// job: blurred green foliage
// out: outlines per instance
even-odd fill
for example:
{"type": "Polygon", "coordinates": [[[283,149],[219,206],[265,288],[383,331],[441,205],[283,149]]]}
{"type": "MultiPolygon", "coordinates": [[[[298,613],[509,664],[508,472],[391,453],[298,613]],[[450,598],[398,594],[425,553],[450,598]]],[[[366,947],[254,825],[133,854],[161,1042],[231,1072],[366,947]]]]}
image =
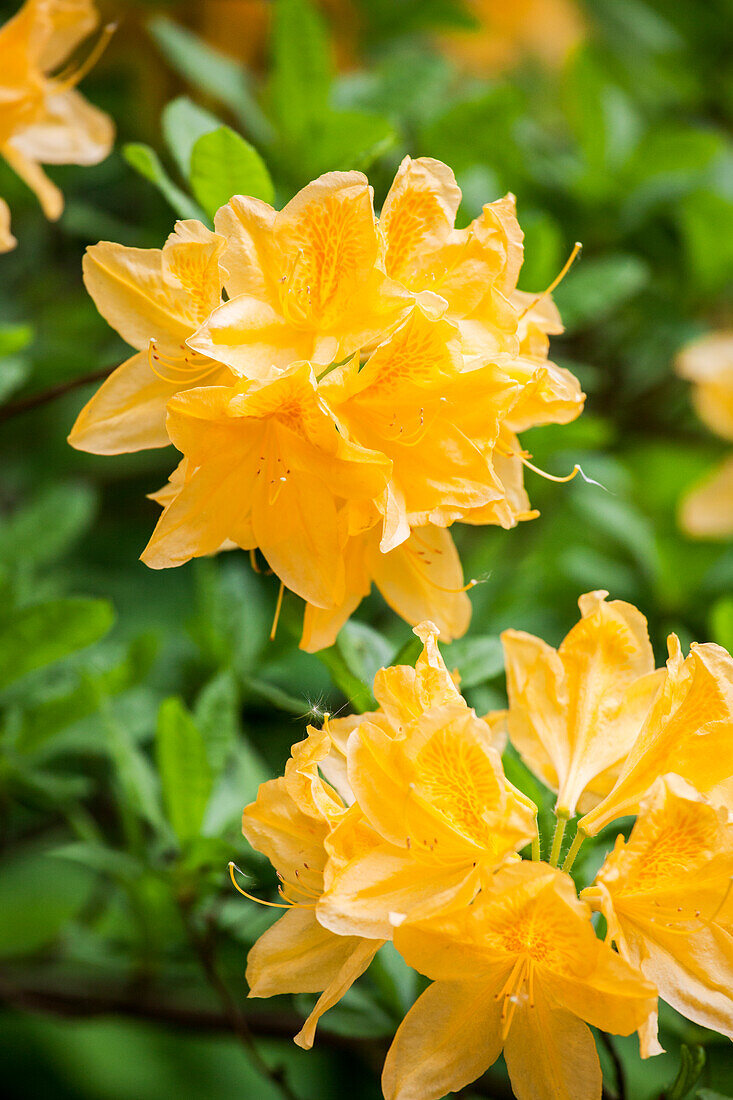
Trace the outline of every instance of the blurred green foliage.
{"type": "MultiPolygon", "coordinates": [[[[178,216],[208,218],[235,191],[282,203],[320,171],[355,167],[370,171],[378,205],[403,154],[438,156],[454,168],[464,192],[463,221],[508,189],[516,193],[527,242],[522,288],[539,291],[551,282],[577,238],[585,251],[556,294],[568,331],[553,342],[553,358],[578,374],[589,396],[586,414],[567,428],[536,429],[525,438],[538,466],[562,474],[578,461],[587,478],[562,487],[526,475],[541,518],[514,531],[456,529],[467,575],[478,577],[471,634],[445,649],[447,663],[460,669],[468,701],[482,712],[504,701],[499,634],[504,627],[530,629],[555,644],[574,621],[579,593],[603,587],[645,611],[660,662],[666,633],[733,646],[733,547],[686,539],[675,520],[679,497],[723,451],[693,417],[685,385],[672,374],[673,355],[690,338],[729,319],[733,269],[733,84],[724,41],[732,10],[726,0],[594,0],[586,6],[587,35],[558,72],[527,63],[498,77],[468,75],[439,51],[437,31],[472,22],[458,0],[362,0],[358,68],[335,70],[328,17],[304,0],[275,0],[267,70],[250,72],[185,28],[191,5],[116,3],[124,25],[84,90],[119,123],[117,151],[98,167],[51,170],[68,197],[60,224],[47,225],[23,185],[2,166],[0,192],[11,204],[19,249],[1,260],[0,337],[1,462],[0,507],[0,998],[5,1004],[1,1042],[6,1096],[110,1100],[154,1097],[283,1096],[281,1087],[230,1034],[243,1013],[262,1040],[258,1056],[281,1071],[298,1100],[379,1097],[377,1066],[386,1041],[418,991],[416,977],[386,948],[361,983],[323,1021],[315,1052],[305,1056],[288,1041],[297,1019],[287,998],[245,1004],[244,955],[273,917],[232,893],[224,872],[233,858],[264,897],[274,888],[270,868],[240,838],[240,811],[263,779],[281,770],[290,745],[323,710],[367,709],[376,667],[417,653],[409,629],[372,596],[330,651],[312,657],[295,649],[301,608],[287,596],[277,640],[268,641],[276,594],[273,579],[253,573],[242,553],[153,574],[137,561],[158,511],[144,496],[165,481],[173,460],[157,451],[107,460],[70,451],[64,438],[88,390],[75,388],[22,414],[12,404],[119,362],[125,352],[84,293],[79,270],[83,247],[102,238],[157,248],[178,216]]],[[[692,1094],[710,1100],[733,1093],[733,1066],[726,1041],[663,1011],[664,1056],[640,1064],[635,1039],[614,1040],[634,1100],[692,1094]]],[[[547,796],[510,750],[507,773],[549,808],[547,796]]],[[[470,1095],[509,1096],[498,1067],[470,1095]]],[[[579,877],[589,879],[601,857],[590,845],[576,865],[579,877]]],[[[615,1070],[601,1048],[611,1096],[615,1070]]],[[[1,3],[2,19],[18,5],[1,3]]]]}

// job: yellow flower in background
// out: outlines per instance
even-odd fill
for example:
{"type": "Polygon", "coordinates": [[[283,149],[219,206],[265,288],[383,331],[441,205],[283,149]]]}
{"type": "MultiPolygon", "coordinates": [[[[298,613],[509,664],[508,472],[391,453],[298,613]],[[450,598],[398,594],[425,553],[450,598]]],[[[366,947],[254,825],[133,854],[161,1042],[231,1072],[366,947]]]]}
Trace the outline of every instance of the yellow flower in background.
{"type": "Polygon", "coordinates": [[[245,549],[259,548],[284,585],[317,607],[331,608],[343,599],[346,577],[339,536],[339,511],[352,504],[367,503],[384,492],[390,472],[388,460],[345,439],[319,400],[311,365],[297,362],[283,372],[275,372],[269,381],[242,381],[239,386],[202,388],[180,393],[168,403],[168,432],[173,442],[189,462],[180,490],[166,506],[141,560],[153,568],[163,568],[217,551],[228,539],[245,549]]]}
{"type": "Polygon", "coordinates": [[[556,814],[571,818],[579,805],[592,805],[609,792],[640,732],[664,676],[663,670],[654,671],[654,659],[644,616],[631,605],[622,601],[606,602],[607,591],[588,593],[578,599],[582,618],[556,650],[538,638],[524,632],[509,630],[503,633],[509,703],[505,718],[509,737],[529,767],[557,793],[556,814]]]}
{"type": "MultiPolygon", "coordinates": [[[[728,441],[733,441],[733,331],[720,331],[701,338],[686,346],[679,354],[676,365],[679,374],[693,383],[692,396],[693,404],[699,416],[710,429],[728,441]]],[[[682,525],[689,534],[699,537],[726,538],[733,536],[733,457],[730,457],[682,500],[680,516],[682,525]]]]}
{"type": "Polygon", "coordinates": [[[266,376],[273,366],[282,368],[297,360],[309,360],[321,369],[382,338],[400,319],[410,304],[408,295],[378,268],[379,240],[368,178],[357,172],[332,172],[320,177],[299,192],[279,213],[260,200],[237,195],[215,215],[216,230],[228,241],[222,262],[228,273],[224,283],[230,300],[211,314],[188,344],[195,350],[225,363],[238,374],[252,378],[266,376]]]}
{"type": "MultiPolygon", "coordinates": [[[[110,34],[106,30],[85,61],[58,69],[98,25],[99,17],[93,0],[27,0],[20,11],[0,29],[0,154],[37,196],[47,217],[55,221],[63,211],[63,195],[41,169],[41,164],[96,164],[107,156],[113,146],[114,130],[111,118],[88,103],[74,88],[96,61],[110,34]]],[[[14,247],[6,204],[0,210],[0,252],[14,247]]]]}
{"type": "Polygon", "coordinates": [[[579,830],[594,837],[605,825],[624,815],[638,813],[640,804],[658,777],[673,772],[681,776],[704,795],[733,775],[733,659],[723,648],[713,643],[693,644],[687,658],[683,659],[677,637],[673,634],[668,638],[669,654],[665,675],[648,715],[612,789],[579,823],[579,830]]]}
{"type": "Polygon", "coordinates": [[[629,1034],[642,1025],[656,1006],[656,988],[595,935],[588,906],[577,898],[572,878],[543,863],[526,861],[497,871],[489,888],[461,911],[419,922],[403,924],[395,929],[394,943],[408,964],[433,980],[400,1025],[385,1064],[382,1082],[386,1100],[434,1100],[459,1090],[482,1075],[503,1051],[516,1100],[600,1100],[602,1088],[601,1069],[589,1024],[615,1034],[629,1034]]]}
{"type": "Polygon", "coordinates": [[[171,442],[166,429],[166,404],[171,397],[194,386],[233,383],[234,377],[227,367],[192,352],[185,341],[221,302],[222,288],[219,260],[225,241],[198,222],[191,220],[178,222],[162,249],[136,249],[104,241],[87,249],[83,263],[85,285],[101,315],[138,352],[116,369],[79,413],[68,440],[77,449],[99,454],[112,454],[164,446],[171,442]]]}
{"type": "Polygon", "coordinates": [[[319,920],[337,932],[389,937],[394,924],[470,903],[491,870],[535,838],[536,807],[506,781],[491,727],[468,708],[439,656],[433,624],[424,624],[419,630],[425,644],[421,662],[412,677],[400,668],[383,670],[375,685],[375,694],[382,706],[377,715],[364,715],[352,728],[345,746],[347,780],[355,800],[380,843],[342,865],[318,904],[319,920]]]}
{"type": "Polygon", "coordinates": [[[283,993],[321,993],[319,1000],[294,1041],[307,1049],[312,1046],[317,1022],[325,1011],[335,1005],[370,963],[382,942],[335,935],[319,924],[315,914],[315,905],[322,891],[326,855],[324,844],[331,830],[345,812],[345,806],[318,775],[317,766],[328,754],[330,746],[326,732],[310,730],[307,739],[294,746],[283,777],[262,783],[256,800],[243,811],[243,833],[253,847],[268,857],[278,873],[285,914],[260,937],[249,952],[246,976],[252,997],[266,997],[283,993]]]}
{"type": "Polygon", "coordinates": [[[478,75],[491,75],[512,68],[527,57],[535,58],[550,67],[559,66],[584,35],[584,22],[580,6],[573,0],[468,0],[468,11],[478,23],[475,29],[458,30],[440,35],[439,44],[461,66],[478,75]]]}
{"type": "MultiPolygon", "coordinates": [[[[580,895],[607,918],[608,938],[615,941],[621,956],[657,985],[660,996],[680,1013],[698,1024],[733,1038],[733,905],[730,898],[733,879],[733,828],[727,810],[707,803],[691,786],[674,774],[659,779],[641,805],[640,814],[627,842],[620,834],[592,886],[580,895]]],[[[643,1057],[659,1052],[655,1014],[640,1033],[643,1057]]]]}

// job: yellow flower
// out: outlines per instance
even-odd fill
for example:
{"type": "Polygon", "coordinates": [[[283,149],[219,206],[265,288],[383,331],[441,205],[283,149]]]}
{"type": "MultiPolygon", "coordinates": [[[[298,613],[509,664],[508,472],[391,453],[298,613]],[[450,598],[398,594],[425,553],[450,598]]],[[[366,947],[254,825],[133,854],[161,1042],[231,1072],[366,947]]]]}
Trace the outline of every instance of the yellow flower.
{"type": "Polygon", "coordinates": [[[408,294],[390,280],[377,265],[380,245],[368,179],[359,172],[333,172],[322,176],[300,191],[280,213],[258,200],[237,195],[216,214],[215,226],[228,242],[222,262],[229,273],[225,283],[230,300],[215,311],[189,342],[191,348],[227,364],[237,373],[253,378],[265,375],[275,366],[284,367],[296,360],[308,360],[321,369],[382,338],[411,305],[408,294]]]}
{"type": "Polygon", "coordinates": [[[322,993],[295,1041],[308,1050],[312,1045],[319,1016],[336,1003],[366,969],[382,942],[335,935],[320,925],[316,917],[316,903],[322,891],[326,854],[324,845],[332,829],[345,813],[345,807],[318,775],[318,767],[331,747],[327,733],[310,729],[307,739],[294,746],[284,776],[261,784],[256,801],[243,810],[243,833],[253,847],[267,855],[278,873],[285,914],[259,938],[249,953],[246,975],[252,997],[267,997],[283,993],[322,993]]]}
{"type": "Polygon", "coordinates": [[[166,404],[171,397],[204,381],[210,385],[234,382],[234,377],[226,367],[191,352],[184,342],[221,301],[221,279],[219,260],[225,242],[196,220],[177,222],[163,249],[135,249],[104,241],[88,249],[84,258],[84,282],[100,313],[123,338],[139,351],[116,369],[81,411],[68,439],[75,448],[99,454],[111,454],[163,446],[171,443],[166,430],[166,404]]]}
{"type": "Polygon", "coordinates": [[[506,781],[490,727],[466,705],[437,653],[434,626],[423,624],[425,648],[417,670],[383,669],[374,688],[382,713],[362,716],[346,743],[347,779],[358,806],[380,842],[341,866],[318,904],[319,920],[337,933],[389,937],[393,927],[407,918],[416,918],[469,904],[489,872],[536,836],[535,807],[506,781]]]}
{"type": "Polygon", "coordinates": [[[704,795],[733,774],[733,738],[730,731],[733,718],[733,660],[723,648],[713,643],[693,644],[687,658],[683,659],[677,637],[673,634],[668,638],[669,654],[665,676],[647,717],[612,789],[579,823],[579,830],[593,836],[606,825],[622,815],[638,813],[640,804],[658,777],[671,772],[680,775],[704,795]]]}
{"type": "Polygon", "coordinates": [[[383,1087],[386,1100],[434,1100],[459,1090],[483,1074],[503,1051],[516,1100],[600,1100],[602,1088],[601,1070],[589,1024],[615,1034],[629,1034],[643,1024],[656,1005],[655,988],[595,935],[588,906],[578,900],[570,877],[542,863],[525,861],[501,869],[493,876],[491,887],[459,912],[395,928],[394,943],[409,965],[434,980],[408,1013],[397,1032],[384,1067],[383,1087]]]}
{"type": "MultiPolygon", "coordinates": [[[[0,115],[0,154],[37,196],[47,217],[55,221],[64,208],[62,194],[41,169],[40,164],[96,164],[109,154],[114,138],[114,127],[108,116],[91,106],[74,88],[96,60],[109,35],[104,35],[85,63],[51,75],[98,25],[98,16],[93,0],[27,0],[21,10],[0,29],[0,64],[2,68],[2,111],[0,115]]],[[[9,231],[9,215],[3,202],[1,214],[0,252],[14,247],[15,241],[9,231]]]]}
{"type": "Polygon", "coordinates": [[[202,388],[178,394],[168,402],[167,430],[174,445],[185,455],[189,465],[180,491],[166,507],[141,559],[151,567],[164,568],[217,551],[227,539],[246,550],[258,547],[284,585],[317,607],[334,607],[343,599],[346,576],[339,535],[339,511],[350,503],[368,502],[384,492],[391,466],[385,458],[346,440],[320,401],[310,363],[296,363],[268,380],[240,382],[238,386],[202,388]]]}
{"type": "Polygon", "coordinates": [[[606,602],[607,592],[595,591],[580,597],[581,618],[556,650],[538,638],[520,631],[508,630],[503,633],[509,707],[505,715],[509,737],[530,768],[558,793],[556,813],[566,817],[574,816],[579,801],[592,805],[610,790],[646,718],[660,684],[663,671],[654,672],[654,659],[644,616],[630,604],[620,601],[606,602]]]}
{"type": "MultiPolygon", "coordinates": [[[[697,413],[707,426],[726,440],[733,441],[733,331],[722,331],[713,333],[686,346],[679,355],[676,364],[679,375],[693,382],[692,399],[697,413]]],[[[733,536],[733,457],[728,459],[683,499],[681,509],[681,524],[688,533],[697,537],[724,538],[733,536]]]]}
{"type": "Polygon", "coordinates": [[[393,471],[386,506],[385,531],[380,548],[384,553],[394,549],[409,534],[409,528],[434,523],[445,526],[468,511],[504,498],[504,489],[491,465],[491,451],[499,435],[500,425],[514,402],[519,388],[492,368],[464,371],[457,327],[417,306],[396,332],[380,345],[361,368],[356,358],[332,372],[319,384],[319,390],[351,437],[369,448],[382,452],[391,460],[393,471]]]}
{"type": "Polygon", "coordinates": [[[408,538],[393,550],[383,553],[380,549],[381,528],[375,526],[361,534],[347,538],[343,550],[346,575],[345,596],[340,606],[326,610],[310,605],[306,606],[301,647],[312,652],[333,644],[341,628],[369,592],[373,581],[391,608],[413,626],[427,619],[435,623],[444,641],[448,642],[464,634],[470,622],[471,606],[464,583],[461,562],[450,532],[444,528],[431,525],[412,529],[408,538]]]}
{"type": "Polygon", "coordinates": [[[441,35],[440,42],[446,52],[463,67],[479,75],[495,74],[513,67],[527,57],[535,58],[548,66],[559,67],[571,50],[581,39],[584,30],[582,13],[575,0],[512,0],[511,4],[503,0],[469,0],[468,10],[478,23],[477,29],[452,31],[441,35]]]}
{"type": "MultiPolygon", "coordinates": [[[[733,1038],[733,907],[729,902],[733,877],[733,828],[726,811],[707,803],[691,786],[674,774],[658,780],[644,801],[628,842],[620,835],[591,887],[580,895],[606,916],[609,939],[615,940],[621,955],[658,986],[659,995],[688,1019],[733,1038]]],[[[641,1033],[643,1056],[662,1051],[656,1039],[656,1014],[641,1033]]]]}

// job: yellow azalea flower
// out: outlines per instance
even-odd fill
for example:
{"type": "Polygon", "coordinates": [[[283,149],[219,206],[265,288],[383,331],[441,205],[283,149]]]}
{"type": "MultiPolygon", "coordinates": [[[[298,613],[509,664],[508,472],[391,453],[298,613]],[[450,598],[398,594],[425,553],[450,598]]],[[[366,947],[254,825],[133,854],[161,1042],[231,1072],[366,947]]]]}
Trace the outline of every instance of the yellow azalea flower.
{"type": "MultiPolygon", "coordinates": [[[[697,340],[685,347],[677,358],[677,370],[681,376],[693,382],[692,399],[698,415],[713,431],[727,440],[733,440],[733,331],[719,331],[697,340]]],[[[725,538],[733,536],[733,458],[729,458],[700,484],[683,498],[680,515],[682,526],[690,534],[698,537],[725,538]]]]}
{"type": "Polygon", "coordinates": [[[316,917],[316,903],[322,891],[326,854],[324,845],[331,830],[345,813],[344,805],[318,775],[318,766],[331,748],[327,733],[310,729],[306,740],[294,746],[284,776],[261,784],[256,801],[243,810],[243,832],[250,844],[269,858],[278,873],[283,906],[288,911],[256,941],[249,954],[246,975],[252,997],[267,997],[284,993],[322,993],[295,1041],[307,1050],[312,1046],[318,1018],[338,1001],[370,964],[382,941],[335,935],[320,925],[316,917]]]}
{"type": "Polygon", "coordinates": [[[141,559],[155,569],[177,565],[191,558],[216,552],[227,539],[246,550],[258,547],[284,585],[317,607],[334,607],[344,598],[345,572],[339,535],[339,510],[349,502],[370,501],[385,491],[391,465],[384,457],[346,440],[320,401],[310,364],[296,363],[265,381],[243,381],[237,386],[194,389],[169,399],[167,429],[172,441],[188,460],[187,473],[179,493],[166,507],[141,559]]]}
{"type": "Polygon", "coordinates": [[[382,1082],[386,1100],[434,1100],[459,1090],[482,1075],[503,1051],[516,1100],[600,1100],[602,1089],[601,1069],[589,1024],[615,1034],[628,1034],[642,1025],[656,1006],[655,987],[594,935],[589,906],[578,900],[571,878],[543,863],[524,861],[498,870],[489,889],[460,911],[395,928],[394,943],[409,965],[434,980],[400,1024],[385,1064],[382,1082]]]}
{"type": "MultiPolygon", "coordinates": [[[[733,909],[730,898],[733,875],[733,828],[727,812],[704,801],[696,790],[675,774],[659,779],[641,805],[640,814],[627,842],[620,834],[592,886],[580,895],[607,918],[609,938],[615,940],[621,955],[658,986],[659,995],[683,1015],[697,1023],[733,1038],[733,909]]],[[[656,1039],[656,1014],[641,1032],[643,1056],[662,1051],[656,1039]]]]}
{"type": "Polygon", "coordinates": [[[519,387],[500,376],[491,367],[464,372],[457,328],[443,319],[435,318],[418,305],[399,329],[375,350],[362,368],[356,359],[331,372],[319,385],[319,390],[351,437],[389,457],[393,470],[386,507],[385,532],[380,548],[384,554],[406,539],[410,527],[436,522],[443,527],[465,512],[504,498],[503,486],[491,466],[491,450],[499,434],[500,423],[515,400],[519,387]]]}
{"type": "MultiPolygon", "coordinates": [[[[347,745],[347,777],[357,803],[380,842],[341,866],[317,906],[320,921],[337,933],[389,937],[394,926],[407,918],[416,918],[469,904],[488,874],[536,835],[535,807],[506,781],[490,727],[465,705],[453,683],[440,672],[438,683],[445,698],[405,725],[406,711],[415,700],[409,682],[406,701],[398,681],[394,717],[400,719],[397,729],[385,730],[383,722],[361,721],[350,735],[347,745]]],[[[386,700],[389,708],[384,714],[388,721],[394,702],[386,700]]]]}
{"type": "Polygon", "coordinates": [[[215,311],[188,343],[193,349],[229,365],[236,373],[252,377],[267,375],[273,365],[284,367],[296,360],[308,360],[321,368],[343,359],[385,335],[411,304],[405,291],[387,278],[377,265],[380,244],[368,180],[359,172],[334,172],[323,175],[303,189],[279,213],[260,200],[236,195],[215,217],[216,230],[228,240],[223,262],[228,274],[225,285],[230,300],[215,311]]]}
{"type": "Polygon", "coordinates": [[[693,644],[687,658],[683,659],[677,637],[673,634],[668,638],[669,654],[665,676],[647,717],[612,789],[579,823],[579,829],[591,836],[620,816],[637,813],[641,802],[658,776],[671,772],[681,775],[703,795],[733,775],[733,738],[730,731],[733,718],[733,659],[723,648],[713,643],[693,644]]]}
{"type": "Polygon", "coordinates": [[[461,191],[450,168],[441,162],[430,158],[413,159],[406,157],[401,164],[381,211],[379,226],[384,239],[384,266],[388,275],[416,295],[427,291],[439,295],[447,305],[446,319],[459,323],[467,351],[471,354],[518,351],[517,323],[519,315],[508,299],[514,291],[522,261],[522,232],[516,219],[514,196],[510,195],[484,207],[482,214],[463,230],[454,229],[454,222],[461,199],[461,191]]]}
{"type": "Polygon", "coordinates": [[[567,817],[573,816],[580,801],[593,804],[609,792],[642,727],[665,673],[654,670],[654,659],[644,616],[633,606],[622,601],[606,602],[607,592],[598,590],[579,597],[581,618],[556,650],[540,639],[522,631],[507,630],[503,634],[509,704],[506,721],[509,737],[529,767],[552,789],[558,792],[556,814],[567,817]]]}
{"type": "MultiPolygon", "coordinates": [[[[114,141],[114,127],[108,116],[90,105],[74,88],[95,61],[108,36],[104,35],[85,63],[56,73],[59,67],[97,25],[99,19],[93,0],[27,0],[20,11],[0,29],[0,58],[3,106],[0,115],[0,154],[37,196],[47,217],[55,221],[64,208],[62,194],[41,169],[40,164],[96,164],[107,156],[114,141]]],[[[9,231],[9,218],[6,205],[2,203],[1,217],[0,252],[14,247],[15,241],[9,231]]]]}
{"type": "Polygon", "coordinates": [[[470,622],[471,606],[464,583],[461,562],[449,530],[433,526],[418,527],[411,530],[408,539],[386,554],[380,550],[381,529],[375,526],[362,534],[348,537],[343,549],[346,582],[344,600],[337,608],[321,609],[310,604],[306,606],[301,647],[312,653],[334,643],[340,629],[367,595],[373,582],[391,608],[413,626],[427,619],[434,621],[444,641],[449,642],[465,633],[470,622]]]}
{"type": "Polygon", "coordinates": [[[171,397],[204,381],[210,385],[234,382],[234,375],[220,364],[191,352],[184,343],[221,300],[222,287],[219,260],[225,241],[196,220],[179,221],[162,250],[130,248],[104,241],[87,249],[84,259],[84,281],[102,317],[138,352],[113,372],[80,412],[68,440],[77,449],[99,454],[112,454],[164,446],[171,442],[166,431],[166,404],[171,397]]]}

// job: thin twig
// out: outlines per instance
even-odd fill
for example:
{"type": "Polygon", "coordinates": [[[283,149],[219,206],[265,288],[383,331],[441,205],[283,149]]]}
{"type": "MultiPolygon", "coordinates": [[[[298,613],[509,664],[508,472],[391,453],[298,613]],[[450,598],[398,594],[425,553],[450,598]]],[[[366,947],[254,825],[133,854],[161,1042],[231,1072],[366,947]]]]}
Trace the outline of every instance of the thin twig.
{"type": "Polygon", "coordinates": [[[209,984],[217,995],[233,1032],[246,1049],[250,1058],[258,1071],[272,1082],[286,1100],[300,1100],[288,1083],[283,1069],[270,1067],[260,1053],[248,1023],[218,971],[215,955],[215,941],[212,928],[209,934],[199,932],[188,906],[181,902],[181,910],[185,927],[192,946],[200,962],[202,970],[209,984]]]}
{"type": "Polygon", "coordinates": [[[598,1034],[612,1061],[614,1067],[616,1080],[616,1090],[617,1100],[626,1100],[627,1095],[625,1073],[622,1061],[617,1051],[609,1034],[604,1031],[599,1029],[598,1034]]]}
{"type": "Polygon", "coordinates": [[[83,376],[53,386],[24,398],[11,402],[0,408],[0,423],[44,405],[70,392],[89,384],[103,380],[110,375],[115,368],[109,367],[95,371],[83,376]]]}

